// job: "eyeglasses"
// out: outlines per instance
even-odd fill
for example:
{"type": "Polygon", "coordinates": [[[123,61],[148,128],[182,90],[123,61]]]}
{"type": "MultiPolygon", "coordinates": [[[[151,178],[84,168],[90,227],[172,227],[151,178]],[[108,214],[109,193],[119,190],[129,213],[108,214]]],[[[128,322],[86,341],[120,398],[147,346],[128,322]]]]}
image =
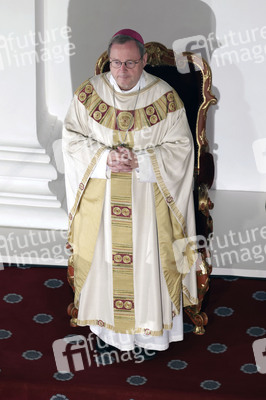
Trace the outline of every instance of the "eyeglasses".
{"type": "Polygon", "coordinates": [[[125,64],[126,68],[131,69],[132,69],[139,63],[142,58],[139,58],[141,59],[135,61],[131,60],[128,60],[124,62],[122,62],[119,60],[110,60],[110,64],[111,64],[113,68],[117,69],[121,68],[122,64],[125,64]]]}

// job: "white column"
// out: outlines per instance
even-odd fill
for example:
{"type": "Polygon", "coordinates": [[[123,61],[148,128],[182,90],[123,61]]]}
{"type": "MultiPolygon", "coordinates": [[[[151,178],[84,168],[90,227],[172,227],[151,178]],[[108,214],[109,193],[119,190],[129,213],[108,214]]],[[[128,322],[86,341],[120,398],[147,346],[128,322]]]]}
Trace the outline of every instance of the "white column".
{"type": "Polygon", "coordinates": [[[37,70],[38,54],[36,50],[35,39],[36,17],[34,0],[12,0],[12,2],[2,2],[0,17],[1,34],[0,39],[0,63],[1,79],[0,86],[1,96],[0,105],[2,114],[0,136],[0,226],[46,229],[67,229],[67,219],[66,214],[56,196],[49,188],[49,183],[57,179],[57,171],[52,164],[45,148],[40,144],[37,127],[37,70]]]}

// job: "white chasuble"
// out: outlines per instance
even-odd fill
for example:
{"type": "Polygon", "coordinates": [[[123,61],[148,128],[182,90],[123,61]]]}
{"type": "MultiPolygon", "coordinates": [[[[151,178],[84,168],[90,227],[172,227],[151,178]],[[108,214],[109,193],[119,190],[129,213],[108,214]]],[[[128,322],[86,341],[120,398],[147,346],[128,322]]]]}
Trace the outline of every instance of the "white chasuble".
{"type": "Polygon", "coordinates": [[[77,324],[81,326],[90,325],[91,329],[105,341],[123,350],[132,350],[136,344],[142,347],[157,350],[165,350],[171,341],[183,340],[182,306],[197,304],[196,265],[194,243],[189,239],[195,237],[194,209],[192,196],[194,163],[193,142],[183,105],[177,94],[167,83],[144,72],[145,88],[128,93],[120,93],[109,83],[108,74],[96,76],[83,83],[77,90],[65,120],[63,138],[67,196],[69,209],[69,242],[73,251],[70,261],[74,268],[75,306],[78,310],[77,324]],[[139,169],[129,173],[110,173],[107,168],[101,176],[95,173],[106,158],[106,152],[122,144],[133,150],[138,157],[139,169]],[[154,172],[148,171],[147,165],[151,165],[154,172]]]}

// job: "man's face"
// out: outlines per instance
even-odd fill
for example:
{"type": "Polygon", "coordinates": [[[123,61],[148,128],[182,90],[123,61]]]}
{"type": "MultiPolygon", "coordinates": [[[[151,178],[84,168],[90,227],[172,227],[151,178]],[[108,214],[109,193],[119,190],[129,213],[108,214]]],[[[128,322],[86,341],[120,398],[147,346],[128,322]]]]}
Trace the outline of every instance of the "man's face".
{"type": "Polygon", "coordinates": [[[146,64],[147,60],[147,54],[144,55],[143,59],[139,60],[140,58],[140,54],[139,50],[135,41],[128,41],[127,43],[121,44],[114,43],[111,47],[110,54],[110,60],[118,60],[124,62],[130,60],[135,61],[140,60],[133,69],[128,69],[123,63],[120,68],[116,69],[112,67],[112,64],[110,64],[110,68],[111,72],[119,87],[123,90],[130,90],[136,85],[139,80],[142,73],[143,69],[146,64]]]}

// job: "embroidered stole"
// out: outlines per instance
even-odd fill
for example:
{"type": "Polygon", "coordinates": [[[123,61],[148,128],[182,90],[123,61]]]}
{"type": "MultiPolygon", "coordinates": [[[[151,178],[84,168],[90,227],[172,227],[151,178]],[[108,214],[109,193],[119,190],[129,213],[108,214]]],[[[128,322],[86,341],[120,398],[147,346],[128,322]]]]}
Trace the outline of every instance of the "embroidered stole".
{"type": "Polygon", "coordinates": [[[111,178],[111,215],[112,237],[112,259],[113,281],[114,320],[116,330],[121,331],[133,332],[135,326],[134,303],[134,287],[133,264],[132,220],[132,196],[131,191],[132,173],[112,173],[111,178]]]}

